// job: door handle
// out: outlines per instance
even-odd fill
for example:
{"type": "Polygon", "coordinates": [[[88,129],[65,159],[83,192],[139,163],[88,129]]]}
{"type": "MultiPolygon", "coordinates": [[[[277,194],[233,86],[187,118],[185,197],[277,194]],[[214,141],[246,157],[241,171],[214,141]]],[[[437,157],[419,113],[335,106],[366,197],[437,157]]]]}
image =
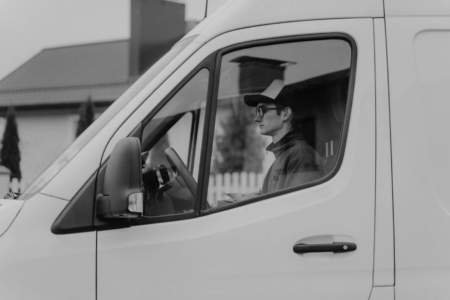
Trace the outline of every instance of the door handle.
{"type": "Polygon", "coordinates": [[[357,249],[357,245],[355,243],[343,242],[334,242],[330,244],[308,244],[300,243],[293,246],[293,251],[296,253],[301,254],[315,252],[327,252],[340,253],[354,251],[357,249]]]}

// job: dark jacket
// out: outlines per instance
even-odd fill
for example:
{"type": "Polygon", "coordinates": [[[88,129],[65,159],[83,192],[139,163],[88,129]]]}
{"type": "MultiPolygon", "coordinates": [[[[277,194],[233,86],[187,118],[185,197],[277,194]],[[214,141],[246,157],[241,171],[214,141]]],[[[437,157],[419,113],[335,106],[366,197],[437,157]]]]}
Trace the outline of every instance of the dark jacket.
{"type": "Polygon", "coordinates": [[[290,131],[275,144],[271,143],[266,150],[274,153],[276,159],[270,168],[265,177],[262,189],[262,194],[264,194],[301,185],[305,183],[313,181],[323,176],[323,168],[322,159],[318,153],[312,148],[304,138],[303,134],[299,131],[290,131]]]}

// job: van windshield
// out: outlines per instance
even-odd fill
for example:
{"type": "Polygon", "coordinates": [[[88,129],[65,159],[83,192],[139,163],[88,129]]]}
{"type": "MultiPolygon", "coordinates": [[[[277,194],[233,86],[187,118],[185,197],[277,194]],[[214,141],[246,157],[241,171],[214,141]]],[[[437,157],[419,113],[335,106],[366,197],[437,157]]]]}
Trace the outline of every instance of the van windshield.
{"type": "Polygon", "coordinates": [[[19,197],[20,200],[27,200],[42,190],[52,178],[58,174],[77,153],[87,145],[90,140],[98,134],[100,130],[114,118],[134,97],[138,93],[162,71],[172,60],[194,40],[198,36],[192,36],[179,42],[144,74],[92,124],[40,175],[32,183],[19,197]]]}

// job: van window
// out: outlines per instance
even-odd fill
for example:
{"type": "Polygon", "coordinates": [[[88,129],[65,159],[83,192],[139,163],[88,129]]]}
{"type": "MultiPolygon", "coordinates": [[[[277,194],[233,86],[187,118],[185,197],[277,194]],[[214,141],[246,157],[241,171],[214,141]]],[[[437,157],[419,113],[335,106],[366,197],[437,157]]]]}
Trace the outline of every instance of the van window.
{"type": "Polygon", "coordinates": [[[339,155],[348,94],[351,59],[351,47],[347,41],[340,39],[303,41],[251,47],[227,53],[221,59],[221,64],[213,145],[207,199],[210,208],[222,207],[230,204],[313,185],[318,182],[334,169],[339,155]]]}
{"type": "Polygon", "coordinates": [[[146,198],[144,209],[144,215],[148,217],[165,216],[177,214],[190,213],[194,211],[196,187],[199,169],[199,155],[201,146],[209,77],[208,69],[202,69],[183,86],[161,109],[156,115],[144,125],[142,136],[142,143],[143,159],[145,163],[143,174],[143,180],[145,188],[146,198]]]}

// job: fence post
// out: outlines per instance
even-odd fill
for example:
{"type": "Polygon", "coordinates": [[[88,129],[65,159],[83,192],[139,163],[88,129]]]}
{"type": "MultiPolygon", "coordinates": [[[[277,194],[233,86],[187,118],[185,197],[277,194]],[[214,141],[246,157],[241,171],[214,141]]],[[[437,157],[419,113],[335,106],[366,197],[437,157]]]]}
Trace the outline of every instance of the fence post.
{"type": "Polygon", "coordinates": [[[216,187],[215,192],[216,190],[216,198],[215,196],[216,201],[221,200],[222,200],[222,195],[223,179],[223,175],[219,173],[220,174],[217,174],[215,179],[216,187]]]}
{"type": "Polygon", "coordinates": [[[210,202],[214,200],[215,200],[215,198],[213,194],[213,192],[215,189],[215,180],[214,176],[211,176],[210,174],[209,179],[208,191],[207,200],[210,202]]]}
{"type": "Polygon", "coordinates": [[[264,174],[262,173],[258,173],[257,176],[257,187],[261,189],[262,189],[263,184],[264,180],[264,174]]]}
{"type": "Polygon", "coordinates": [[[241,172],[240,175],[241,178],[240,183],[240,192],[245,194],[251,191],[249,187],[248,177],[248,173],[246,172],[241,172]]]}
{"type": "Polygon", "coordinates": [[[215,194],[217,183],[217,181],[216,176],[209,176],[209,180],[208,193],[207,200],[211,207],[216,207],[217,205],[217,198],[215,194]]]}
{"type": "Polygon", "coordinates": [[[249,192],[253,192],[257,190],[256,175],[254,172],[250,172],[248,178],[248,190],[249,192]]]}
{"type": "Polygon", "coordinates": [[[17,178],[13,178],[11,181],[10,186],[10,191],[16,193],[20,193],[20,187],[19,180],[17,178]]]}
{"type": "Polygon", "coordinates": [[[231,189],[227,191],[230,193],[231,192],[236,193],[240,193],[241,191],[241,185],[239,179],[239,173],[237,172],[233,172],[232,175],[232,184],[230,188],[231,189]]]}
{"type": "Polygon", "coordinates": [[[225,193],[230,193],[231,189],[231,174],[227,172],[227,173],[224,174],[224,182],[223,189],[220,195],[219,196],[221,200],[225,198],[225,193]]]}

